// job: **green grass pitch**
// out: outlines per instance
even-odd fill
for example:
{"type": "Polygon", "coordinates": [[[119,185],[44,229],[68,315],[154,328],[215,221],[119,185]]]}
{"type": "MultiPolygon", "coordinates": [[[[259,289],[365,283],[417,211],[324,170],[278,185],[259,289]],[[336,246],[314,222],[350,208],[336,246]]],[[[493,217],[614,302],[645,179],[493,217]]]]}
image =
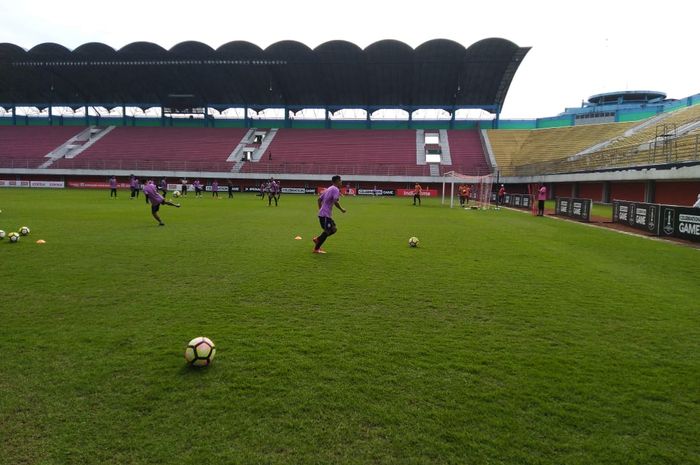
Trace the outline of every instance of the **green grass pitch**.
{"type": "Polygon", "coordinates": [[[234,200],[182,197],[182,208],[161,207],[165,227],[158,227],[142,197],[131,202],[123,190],[115,202],[103,191],[0,190],[0,229],[9,232],[28,225],[32,233],[17,244],[0,243],[0,464],[14,464],[685,464],[700,463],[700,322],[698,250],[513,211],[468,211],[441,206],[438,199],[425,199],[421,207],[412,207],[410,198],[342,198],[347,214],[333,213],[340,231],[326,242],[327,255],[313,255],[311,238],[319,232],[315,197],[283,195],[278,208],[252,195],[237,194],[234,200]],[[218,345],[215,363],[204,370],[188,369],[182,356],[188,340],[205,335],[218,345]],[[420,238],[419,248],[408,248],[409,236],[420,238]]]}

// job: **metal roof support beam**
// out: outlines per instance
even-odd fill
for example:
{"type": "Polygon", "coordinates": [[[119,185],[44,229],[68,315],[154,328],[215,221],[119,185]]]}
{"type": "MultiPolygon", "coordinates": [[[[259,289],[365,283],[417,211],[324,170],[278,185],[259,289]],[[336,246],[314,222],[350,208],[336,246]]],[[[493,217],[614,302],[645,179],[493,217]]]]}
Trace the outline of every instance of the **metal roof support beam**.
{"type": "Polygon", "coordinates": [[[330,129],[331,128],[330,111],[327,106],[324,108],[325,116],[325,127],[326,129],[330,129]]]}
{"type": "Polygon", "coordinates": [[[453,107],[451,113],[451,117],[449,125],[450,130],[455,128],[456,112],[456,107],[453,107]]]}
{"type": "Polygon", "coordinates": [[[87,104],[84,105],[85,115],[85,125],[88,126],[89,126],[89,109],[87,104]]]}
{"type": "Polygon", "coordinates": [[[127,126],[126,106],[123,102],[122,105],[122,126],[127,126]]]}
{"type": "Polygon", "coordinates": [[[371,129],[371,112],[369,107],[367,107],[366,109],[365,107],[366,113],[366,129],[371,129]]]}
{"type": "Polygon", "coordinates": [[[13,104],[12,108],[12,112],[13,124],[15,126],[17,125],[16,110],[16,105],[13,104]]]}

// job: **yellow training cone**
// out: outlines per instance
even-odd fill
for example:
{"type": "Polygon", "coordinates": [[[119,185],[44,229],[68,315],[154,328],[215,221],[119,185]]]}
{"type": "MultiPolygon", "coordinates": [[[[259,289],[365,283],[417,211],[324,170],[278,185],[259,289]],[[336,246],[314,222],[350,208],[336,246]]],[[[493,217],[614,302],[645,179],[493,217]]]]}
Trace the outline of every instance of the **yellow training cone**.
{"type": "Polygon", "coordinates": [[[301,236],[297,236],[293,239],[298,240],[302,240],[302,237],[301,236]]]}
{"type": "Polygon", "coordinates": [[[35,242],[38,244],[45,244],[46,242],[45,240],[41,239],[40,239],[35,242]]]}

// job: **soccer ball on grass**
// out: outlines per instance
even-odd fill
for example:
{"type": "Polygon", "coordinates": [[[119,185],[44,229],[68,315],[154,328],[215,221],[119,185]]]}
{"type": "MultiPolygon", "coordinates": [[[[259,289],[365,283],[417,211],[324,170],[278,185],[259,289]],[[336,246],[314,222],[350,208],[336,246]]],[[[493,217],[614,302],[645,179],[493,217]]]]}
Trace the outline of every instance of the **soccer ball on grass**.
{"type": "Polygon", "coordinates": [[[419,240],[418,238],[414,236],[409,238],[408,243],[410,247],[417,247],[419,242],[419,240]]]}
{"type": "Polygon", "coordinates": [[[173,191],[173,197],[175,198],[179,198],[181,196],[181,192],[176,190],[177,191],[173,191]]]}
{"type": "Polygon", "coordinates": [[[16,232],[11,232],[10,234],[9,232],[8,238],[11,243],[15,243],[19,241],[20,239],[20,234],[16,232]]]}
{"type": "Polygon", "coordinates": [[[6,232],[4,230],[0,230],[0,239],[2,239],[6,237],[6,232]]]}
{"type": "Polygon", "coordinates": [[[19,233],[23,236],[25,236],[29,235],[30,231],[29,227],[23,226],[19,229],[19,233]]]}
{"type": "Polygon", "coordinates": [[[191,366],[200,367],[207,366],[211,364],[216,352],[215,344],[209,338],[203,337],[198,337],[191,340],[188,344],[185,351],[185,359],[191,366]]]}

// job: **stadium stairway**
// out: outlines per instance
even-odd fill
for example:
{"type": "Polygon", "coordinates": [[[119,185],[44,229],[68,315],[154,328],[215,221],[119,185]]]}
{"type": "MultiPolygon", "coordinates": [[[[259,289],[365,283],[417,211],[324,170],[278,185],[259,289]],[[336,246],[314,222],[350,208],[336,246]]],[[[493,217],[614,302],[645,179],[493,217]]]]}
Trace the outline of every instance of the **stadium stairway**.
{"type": "Polygon", "coordinates": [[[425,131],[421,129],[416,130],[416,165],[426,165],[425,142],[425,131]]]}
{"type": "Polygon", "coordinates": [[[238,144],[230,154],[226,161],[229,162],[236,162],[241,160],[242,153],[247,144],[252,142],[255,131],[255,128],[251,128],[243,137],[238,144]]]}
{"type": "Polygon", "coordinates": [[[87,149],[115,128],[115,126],[109,126],[105,128],[91,126],[69,140],[46,156],[51,158],[38,168],[48,168],[56,161],[62,158],[67,159],[72,159],[87,149]]]}
{"type": "MultiPolygon", "coordinates": [[[[440,164],[452,166],[452,161],[450,148],[448,134],[447,130],[441,129],[439,132],[439,137],[441,152],[441,159],[440,164]]],[[[431,172],[432,175],[432,169],[431,172]]]]}
{"type": "Polygon", "coordinates": [[[261,159],[274,139],[277,134],[278,128],[271,128],[267,133],[260,146],[252,155],[252,161],[257,162],[261,159]]]}
{"type": "Polygon", "coordinates": [[[661,114],[646,120],[640,124],[633,127],[624,132],[623,134],[603,141],[585,149],[567,159],[572,161],[603,149],[619,141],[632,136],[648,127],[656,124],[666,118],[669,114],[661,114]]]}

